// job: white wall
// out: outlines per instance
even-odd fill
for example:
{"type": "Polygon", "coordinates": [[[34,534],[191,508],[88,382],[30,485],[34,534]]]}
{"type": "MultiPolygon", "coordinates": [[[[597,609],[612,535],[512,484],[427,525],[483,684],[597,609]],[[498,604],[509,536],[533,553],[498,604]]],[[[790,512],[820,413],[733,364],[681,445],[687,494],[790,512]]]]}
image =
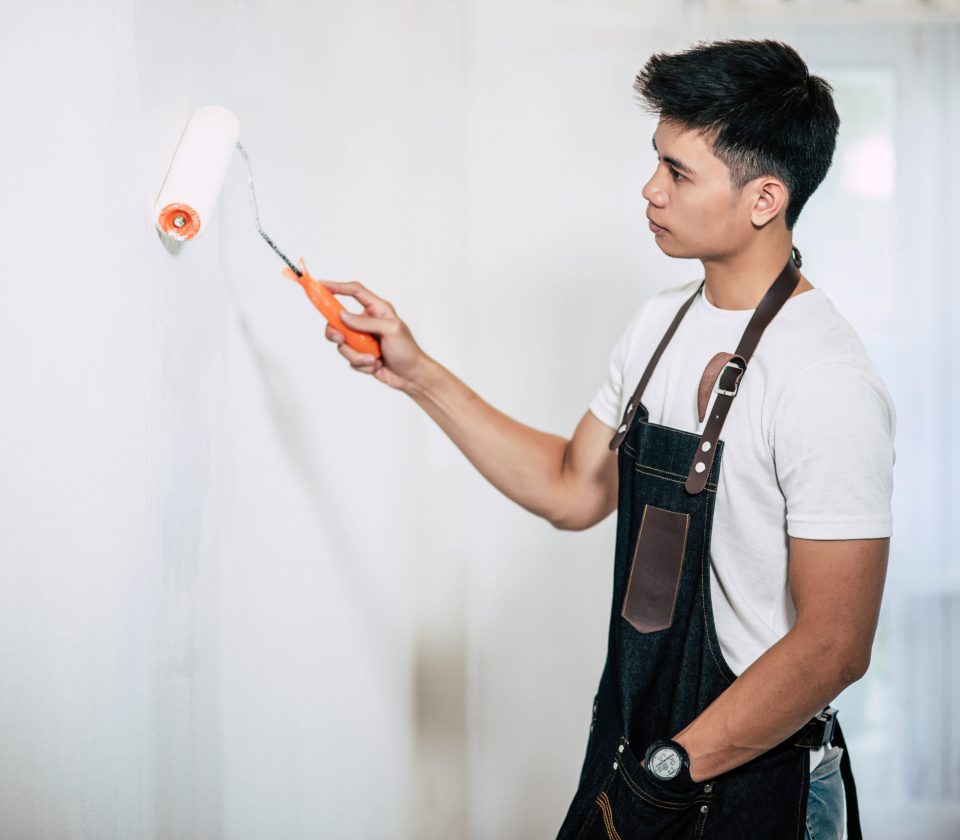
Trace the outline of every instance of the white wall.
{"type": "MultiPolygon", "coordinates": [[[[699,263],[665,259],[646,230],[640,191],[652,165],[652,122],[633,103],[632,78],[651,52],[677,50],[717,25],[660,4],[585,0],[371,0],[307,3],[126,3],[99,0],[79,10],[63,1],[7,10],[0,36],[2,87],[0,320],[0,837],[7,838],[520,838],[553,836],[574,791],[605,651],[614,538],[613,517],[586,533],[559,533],[494,491],[408,398],[352,371],[323,336],[324,323],[254,230],[239,156],[234,159],[211,231],[176,250],[159,241],[148,214],[188,114],[203,103],[233,108],[254,167],[262,222],[279,246],[323,278],[360,280],[393,303],[423,346],[499,409],[540,429],[570,435],[604,376],[609,349],[639,303],[658,288],[698,276],[699,263]]],[[[852,694],[843,712],[868,724],[899,720],[902,685],[880,668],[884,689],[852,694]]],[[[914,386],[883,343],[891,313],[852,309],[885,380],[914,386]]],[[[829,234],[801,216],[797,234],[815,286],[817,253],[829,251],[829,234]]],[[[898,463],[931,432],[903,413],[898,428],[898,463]]],[[[907,815],[944,811],[942,826],[954,825],[949,796],[923,806],[891,783],[907,815]]],[[[825,64],[845,46],[822,37],[801,43],[825,64]]],[[[925,305],[945,297],[942,274],[920,276],[925,305]]],[[[853,287],[823,282],[827,294],[855,304],[853,287]]],[[[897,485],[905,506],[922,491],[897,485]]],[[[922,320],[909,326],[918,339],[930,335],[922,320]]]]}
{"type": "MultiPolygon", "coordinates": [[[[148,214],[187,116],[198,105],[217,102],[236,110],[254,164],[264,225],[282,246],[325,276],[362,278],[416,314],[418,286],[441,287],[438,271],[420,276],[429,226],[415,199],[424,113],[440,109],[415,81],[447,57],[426,13],[410,3],[287,5],[102,3],[7,9],[0,58],[4,78],[2,324],[3,429],[0,564],[0,836],[14,838],[389,836],[411,818],[414,602],[412,517],[427,468],[418,468],[424,424],[404,399],[352,374],[323,337],[323,321],[254,230],[238,157],[230,172],[213,228],[173,254],[158,241],[148,214]]],[[[453,152],[437,157],[439,171],[449,170],[453,152]]]]}

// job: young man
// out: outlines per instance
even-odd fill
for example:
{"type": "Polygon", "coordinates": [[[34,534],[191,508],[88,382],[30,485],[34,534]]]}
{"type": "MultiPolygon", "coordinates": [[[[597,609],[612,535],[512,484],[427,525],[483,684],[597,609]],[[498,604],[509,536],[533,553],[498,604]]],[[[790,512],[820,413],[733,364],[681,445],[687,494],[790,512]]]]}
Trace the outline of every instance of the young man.
{"type": "Polygon", "coordinates": [[[827,704],[867,670],[881,601],[891,530],[894,406],[852,327],[802,274],[791,232],[802,207],[830,169],[839,122],[827,82],[811,74],[795,50],[775,41],[726,41],[650,58],[634,87],[659,120],[652,139],[659,161],[643,191],[651,230],[664,254],[701,260],[705,277],[662,291],[640,307],[612,351],[609,375],[569,440],[534,430],[497,411],[421,350],[391,305],[356,283],[327,283],[333,292],[355,296],[365,315],[344,317],[347,326],[375,334],[381,339],[382,359],[367,358],[348,347],[333,326],[326,333],[354,368],[410,395],[442,428],[488,480],[522,506],[562,529],[586,529],[618,509],[617,541],[608,655],[596,700],[581,781],[560,831],[560,838],[838,838],[860,834],[849,760],[827,704]]]}

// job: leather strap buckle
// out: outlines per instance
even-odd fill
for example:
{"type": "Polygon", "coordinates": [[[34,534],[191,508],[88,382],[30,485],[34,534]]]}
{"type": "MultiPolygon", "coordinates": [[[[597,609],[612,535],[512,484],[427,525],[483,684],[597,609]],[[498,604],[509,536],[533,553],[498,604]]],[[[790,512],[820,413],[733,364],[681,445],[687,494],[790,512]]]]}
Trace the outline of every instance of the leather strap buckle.
{"type": "Polygon", "coordinates": [[[818,749],[832,740],[835,728],[837,709],[827,706],[803,726],[796,736],[795,745],[811,749],[818,749]]]}
{"type": "Polygon", "coordinates": [[[746,368],[731,359],[723,367],[720,373],[717,377],[717,393],[732,397],[737,395],[739,385],[746,368]],[[732,369],[738,372],[732,386],[732,390],[722,387],[722,381],[728,369],[732,369]]]}

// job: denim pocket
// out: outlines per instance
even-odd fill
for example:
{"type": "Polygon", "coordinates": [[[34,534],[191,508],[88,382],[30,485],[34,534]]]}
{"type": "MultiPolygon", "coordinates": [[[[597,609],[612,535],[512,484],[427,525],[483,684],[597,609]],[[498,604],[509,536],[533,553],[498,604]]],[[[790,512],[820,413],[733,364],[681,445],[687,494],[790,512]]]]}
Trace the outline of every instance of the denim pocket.
{"type": "Polygon", "coordinates": [[[833,773],[840,773],[840,763],[843,753],[843,749],[837,746],[830,746],[826,748],[823,758],[810,774],[810,781],[812,782],[821,780],[833,773]]]}
{"type": "Polygon", "coordinates": [[[648,633],[666,629],[671,626],[681,575],[690,516],[647,504],[644,506],[621,614],[639,633],[648,633]]]}
{"type": "Polygon", "coordinates": [[[834,746],[828,748],[821,763],[811,772],[806,811],[806,837],[815,840],[826,840],[844,837],[845,812],[844,787],[839,764],[843,754],[843,748],[834,746]]]}
{"type": "Polygon", "coordinates": [[[701,821],[705,821],[709,812],[709,803],[712,799],[711,786],[698,784],[686,791],[675,791],[651,780],[628,745],[624,745],[623,752],[618,752],[613,762],[614,771],[608,782],[595,800],[602,818],[607,837],[611,840],[627,840],[638,835],[641,828],[643,838],[669,840],[692,835],[701,821]]]}

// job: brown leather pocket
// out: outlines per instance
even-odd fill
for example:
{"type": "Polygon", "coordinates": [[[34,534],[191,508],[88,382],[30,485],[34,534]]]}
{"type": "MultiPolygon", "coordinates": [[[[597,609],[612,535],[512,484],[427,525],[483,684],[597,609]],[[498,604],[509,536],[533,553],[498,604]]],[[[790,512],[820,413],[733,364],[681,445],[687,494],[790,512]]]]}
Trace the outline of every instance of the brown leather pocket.
{"type": "Polygon", "coordinates": [[[678,513],[645,504],[621,614],[638,632],[647,633],[666,629],[671,626],[680,581],[690,514],[678,513]]]}

